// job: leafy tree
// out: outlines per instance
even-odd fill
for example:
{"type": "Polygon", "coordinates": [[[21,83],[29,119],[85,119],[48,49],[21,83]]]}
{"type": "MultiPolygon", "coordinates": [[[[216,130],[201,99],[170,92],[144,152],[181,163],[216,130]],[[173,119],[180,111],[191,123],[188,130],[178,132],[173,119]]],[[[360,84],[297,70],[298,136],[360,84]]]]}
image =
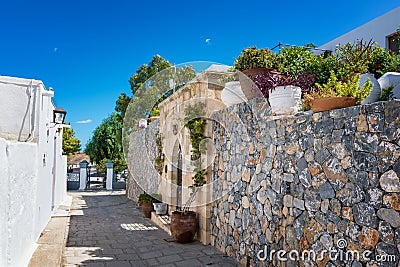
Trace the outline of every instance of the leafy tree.
{"type": "Polygon", "coordinates": [[[132,93],[135,97],[136,92],[137,94],[137,89],[141,87],[146,81],[157,73],[161,71],[170,67],[171,67],[171,64],[165,59],[159,55],[155,55],[151,61],[147,64],[144,64],[137,69],[135,74],[133,74],[130,78],[129,82],[131,87],[132,93]]]}
{"type": "MultiPolygon", "coordinates": [[[[136,73],[131,76],[129,81],[133,96],[137,96],[138,90],[142,85],[157,73],[172,66],[166,59],[165,59],[159,55],[155,55],[149,63],[141,65],[136,71],[136,73]]],[[[115,110],[120,116],[121,122],[125,116],[125,113],[130,101],[131,101],[131,97],[127,96],[125,93],[121,93],[118,97],[116,103],[115,110]]]]}
{"type": "Polygon", "coordinates": [[[80,140],[79,139],[75,137],[75,131],[71,128],[64,128],[63,131],[63,142],[62,144],[63,154],[69,156],[76,152],[79,152],[81,148],[80,140]]]}
{"type": "Polygon", "coordinates": [[[126,95],[125,93],[121,93],[118,97],[118,98],[116,102],[115,110],[121,117],[121,122],[125,115],[125,112],[129,103],[131,99],[131,98],[126,95]]]}
{"type": "Polygon", "coordinates": [[[124,93],[120,94],[116,102],[115,110],[119,114],[119,118],[123,121],[127,113],[130,117],[125,120],[125,128],[134,130],[138,119],[146,118],[159,115],[158,104],[173,93],[174,89],[178,89],[195,77],[196,73],[193,66],[184,66],[180,68],[176,67],[171,67],[170,63],[159,55],[155,55],[148,64],[144,64],[137,69],[135,74],[132,75],[129,80],[133,97],[131,98],[124,93]],[[174,84],[170,83],[174,80],[174,84]]]}
{"type": "Polygon", "coordinates": [[[118,172],[126,169],[126,163],[123,151],[121,139],[122,127],[122,122],[118,114],[114,112],[105,119],[103,121],[95,130],[92,137],[87,144],[85,149],[85,153],[89,155],[92,160],[98,164],[101,170],[101,164],[106,164],[104,163],[111,159],[114,163],[114,169],[118,172]]]}

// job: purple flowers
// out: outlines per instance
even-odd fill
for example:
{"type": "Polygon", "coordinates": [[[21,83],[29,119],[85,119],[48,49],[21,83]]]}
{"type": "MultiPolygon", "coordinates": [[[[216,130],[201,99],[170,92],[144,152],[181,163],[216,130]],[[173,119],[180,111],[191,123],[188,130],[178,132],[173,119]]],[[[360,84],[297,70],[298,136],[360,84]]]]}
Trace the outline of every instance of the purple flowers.
{"type": "Polygon", "coordinates": [[[289,69],[289,72],[281,73],[274,71],[269,71],[262,74],[258,74],[252,77],[250,77],[258,88],[260,89],[264,97],[267,98],[269,97],[269,93],[277,86],[285,86],[290,85],[297,86],[301,88],[303,94],[315,89],[315,83],[318,77],[314,74],[309,72],[300,73],[297,75],[291,75],[289,69]]]}

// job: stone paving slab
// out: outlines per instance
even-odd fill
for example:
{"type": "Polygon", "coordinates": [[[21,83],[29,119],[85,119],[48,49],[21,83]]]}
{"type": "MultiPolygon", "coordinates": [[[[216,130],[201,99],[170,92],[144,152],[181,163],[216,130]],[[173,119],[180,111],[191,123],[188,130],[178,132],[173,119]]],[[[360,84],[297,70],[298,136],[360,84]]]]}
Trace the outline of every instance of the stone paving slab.
{"type": "Polygon", "coordinates": [[[65,237],[65,230],[68,219],[68,217],[52,217],[47,225],[45,229],[42,233],[38,241],[38,247],[35,252],[31,258],[28,267],[34,267],[59,266],[61,265],[63,249],[64,245],[65,237]]]}
{"type": "Polygon", "coordinates": [[[73,200],[71,210],[70,224],[66,246],[63,255],[63,266],[102,266],[106,267],[113,266],[121,267],[126,266],[187,266],[191,267],[200,266],[241,266],[235,260],[223,254],[211,246],[206,246],[197,241],[187,244],[181,244],[165,241],[171,238],[168,234],[154,225],[151,220],[143,217],[142,212],[134,203],[125,197],[125,191],[96,191],[92,192],[72,192],[73,200]]]}

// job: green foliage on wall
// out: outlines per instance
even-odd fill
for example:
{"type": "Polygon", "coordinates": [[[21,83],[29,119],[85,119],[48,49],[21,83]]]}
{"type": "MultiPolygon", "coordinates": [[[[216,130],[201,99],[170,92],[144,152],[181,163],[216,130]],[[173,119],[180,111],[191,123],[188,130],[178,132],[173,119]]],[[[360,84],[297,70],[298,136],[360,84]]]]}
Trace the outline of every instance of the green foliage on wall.
{"type": "Polygon", "coordinates": [[[157,154],[155,160],[155,168],[159,174],[161,174],[163,173],[164,163],[163,144],[163,139],[162,135],[158,130],[155,135],[155,138],[157,150],[157,154]]]}
{"type": "Polygon", "coordinates": [[[204,133],[207,125],[207,120],[204,118],[205,114],[205,105],[200,102],[187,106],[184,111],[185,116],[184,119],[184,125],[189,131],[190,138],[192,147],[192,163],[195,168],[194,170],[195,174],[193,177],[193,186],[196,187],[204,185],[206,181],[205,177],[206,173],[202,168],[202,160],[201,156],[206,152],[206,148],[204,140],[207,138],[204,133]]]}

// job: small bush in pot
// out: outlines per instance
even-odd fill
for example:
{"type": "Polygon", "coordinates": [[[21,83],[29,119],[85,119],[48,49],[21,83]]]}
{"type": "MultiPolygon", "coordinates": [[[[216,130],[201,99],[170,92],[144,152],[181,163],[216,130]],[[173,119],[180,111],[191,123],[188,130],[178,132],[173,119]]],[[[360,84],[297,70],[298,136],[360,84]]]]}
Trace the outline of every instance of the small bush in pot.
{"type": "Polygon", "coordinates": [[[264,97],[268,98],[270,93],[275,87],[282,86],[286,86],[290,85],[297,86],[301,88],[303,94],[309,92],[314,89],[317,77],[315,74],[308,72],[300,73],[296,75],[290,72],[279,73],[270,72],[266,73],[260,74],[254,77],[254,82],[261,91],[264,97]]]}
{"type": "Polygon", "coordinates": [[[263,68],[270,69],[279,69],[283,59],[282,56],[273,52],[267,48],[263,48],[259,49],[254,46],[242,50],[241,54],[235,59],[234,64],[234,69],[242,72],[246,70],[263,68]]]}
{"type": "Polygon", "coordinates": [[[312,108],[314,112],[317,112],[330,109],[326,109],[314,107],[315,105],[316,99],[329,98],[335,103],[330,107],[335,108],[345,107],[361,103],[370,93],[373,86],[372,82],[368,81],[360,88],[359,83],[360,75],[358,74],[348,76],[346,80],[339,80],[336,76],[332,70],[329,81],[325,84],[321,85],[317,83],[317,88],[309,93],[304,95],[303,98],[302,103],[305,110],[308,110],[312,108]],[[345,101],[344,106],[340,106],[339,101],[345,101]],[[337,98],[341,96],[341,99],[337,98]]]}
{"type": "Polygon", "coordinates": [[[256,87],[254,83],[255,76],[262,74],[271,72],[276,73],[282,63],[282,56],[279,54],[277,54],[266,48],[259,49],[255,47],[251,47],[249,48],[243,49],[241,54],[235,59],[234,66],[234,70],[240,71],[239,75],[239,79],[242,91],[247,99],[248,100],[259,97],[262,97],[261,93],[256,87]]]}
{"type": "Polygon", "coordinates": [[[146,218],[150,218],[151,217],[151,213],[153,210],[153,206],[152,204],[154,200],[154,198],[150,195],[146,193],[144,193],[139,195],[138,201],[141,206],[143,213],[146,218]]]}
{"type": "Polygon", "coordinates": [[[279,65],[279,71],[282,72],[289,73],[294,77],[299,74],[308,71],[309,67],[312,62],[316,57],[311,50],[313,47],[312,45],[308,47],[306,46],[297,46],[283,47],[281,50],[282,64],[279,65]]]}
{"type": "Polygon", "coordinates": [[[307,71],[316,75],[316,82],[320,84],[326,84],[330,77],[332,70],[338,79],[340,79],[346,75],[343,67],[343,63],[339,61],[337,57],[329,52],[326,51],[312,59],[309,63],[307,67],[307,71]]]}

